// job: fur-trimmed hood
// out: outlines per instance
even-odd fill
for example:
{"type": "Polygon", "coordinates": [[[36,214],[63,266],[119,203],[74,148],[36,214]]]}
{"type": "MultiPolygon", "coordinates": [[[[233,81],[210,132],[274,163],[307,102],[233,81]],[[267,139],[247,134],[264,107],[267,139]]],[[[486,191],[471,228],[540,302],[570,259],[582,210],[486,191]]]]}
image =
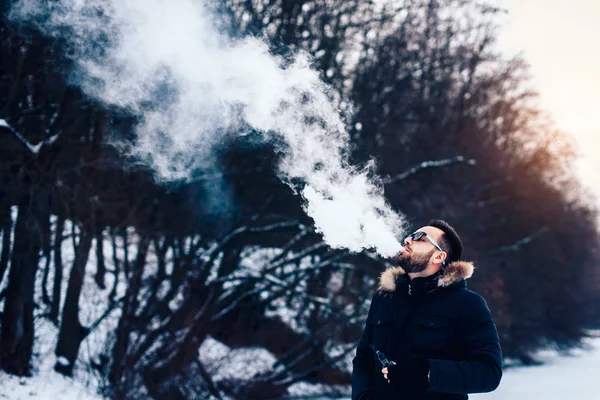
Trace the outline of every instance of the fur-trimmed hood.
{"type": "MultiPolygon", "coordinates": [[[[455,261],[448,265],[443,272],[438,281],[438,287],[447,287],[454,283],[470,278],[472,275],[475,267],[473,262],[463,261],[455,261]]],[[[406,273],[401,267],[391,267],[382,272],[379,279],[379,284],[378,291],[394,292],[396,288],[396,278],[406,273]]]]}

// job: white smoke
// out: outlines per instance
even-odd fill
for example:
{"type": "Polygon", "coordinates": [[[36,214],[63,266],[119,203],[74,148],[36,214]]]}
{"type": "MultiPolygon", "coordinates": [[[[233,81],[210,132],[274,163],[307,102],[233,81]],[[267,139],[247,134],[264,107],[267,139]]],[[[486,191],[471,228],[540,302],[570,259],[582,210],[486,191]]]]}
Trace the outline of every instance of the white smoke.
{"type": "Polygon", "coordinates": [[[234,41],[214,28],[213,17],[197,0],[64,0],[60,1],[20,0],[9,15],[12,20],[35,24],[43,33],[64,39],[79,67],[73,79],[88,94],[108,104],[125,108],[141,117],[134,154],[148,162],[163,177],[168,179],[185,177],[191,166],[210,165],[212,148],[222,140],[223,132],[233,132],[242,124],[247,124],[264,135],[266,141],[276,136],[284,154],[278,173],[282,179],[301,193],[306,201],[305,209],[329,245],[354,251],[372,247],[383,256],[392,256],[402,249],[398,239],[405,221],[392,210],[383,198],[382,189],[369,178],[369,168],[360,171],[347,164],[348,135],[339,113],[330,100],[326,87],[310,64],[310,57],[300,51],[292,61],[270,55],[267,43],[252,37],[234,41]]]}

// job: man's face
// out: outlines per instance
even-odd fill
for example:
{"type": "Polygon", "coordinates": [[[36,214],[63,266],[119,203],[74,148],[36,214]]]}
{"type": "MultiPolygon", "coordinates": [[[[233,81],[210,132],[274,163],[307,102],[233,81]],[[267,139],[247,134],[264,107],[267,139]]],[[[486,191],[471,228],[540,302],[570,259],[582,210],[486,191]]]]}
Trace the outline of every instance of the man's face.
{"type": "MultiPolygon", "coordinates": [[[[394,257],[394,260],[398,266],[402,267],[407,273],[417,273],[426,269],[433,261],[435,255],[440,253],[432,243],[425,237],[415,241],[414,242],[409,236],[403,243],[405,250],[394,257]]],[[[444,232],[437,228],[429,226],[426,226],[416,230],[426,232],[428,236],[436,242],[439,243],[444,232]]]]}

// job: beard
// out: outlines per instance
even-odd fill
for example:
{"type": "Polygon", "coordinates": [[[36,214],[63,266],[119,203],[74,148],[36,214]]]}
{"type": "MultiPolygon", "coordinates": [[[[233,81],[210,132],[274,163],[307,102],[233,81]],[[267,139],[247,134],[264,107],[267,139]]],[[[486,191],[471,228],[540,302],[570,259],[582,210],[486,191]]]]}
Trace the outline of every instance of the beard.
{"type": "Polygon", "coordinates": [[[429,261],[435,250],[431,250],[430,252],[423,254],[411,254],[407,253],[401,254],[395,257],[396,265],[400,267],[407,273],[416,273],[421,272],[427,268],[429,261]]]}

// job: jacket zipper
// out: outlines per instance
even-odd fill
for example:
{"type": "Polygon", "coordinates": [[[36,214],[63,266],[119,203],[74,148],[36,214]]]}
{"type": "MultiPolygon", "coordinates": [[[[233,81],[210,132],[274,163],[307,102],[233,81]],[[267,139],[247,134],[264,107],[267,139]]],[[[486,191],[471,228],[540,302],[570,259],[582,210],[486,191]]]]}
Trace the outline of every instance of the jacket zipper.
{"type": "Polygon", "coordinates": [[[409,282],[408,287],[408,295],[409,295],[413,294],[411,292],[411,285],[409,282]]]}

